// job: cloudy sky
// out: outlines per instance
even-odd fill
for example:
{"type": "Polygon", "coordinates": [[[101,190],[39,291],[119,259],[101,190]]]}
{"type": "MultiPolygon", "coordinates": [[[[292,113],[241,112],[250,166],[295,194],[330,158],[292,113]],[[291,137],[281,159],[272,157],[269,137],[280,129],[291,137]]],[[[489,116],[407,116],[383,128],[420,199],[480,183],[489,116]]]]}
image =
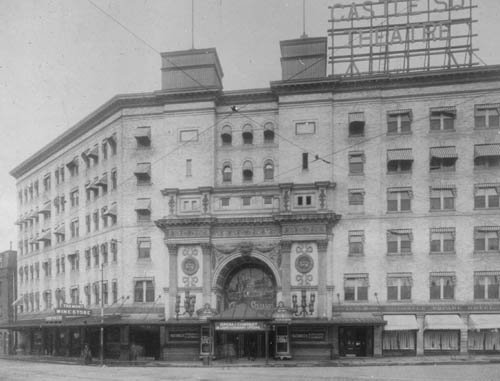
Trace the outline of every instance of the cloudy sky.
{"type": "MultiPolygon", "coordinates": [[[[25,159],[118,93],[146,92],[158,90],[160,86],[160,58],[158,52],[189,49],[191,45],[191,0],[0,0],[0,130],[3,144],[0,153],[0,251],[8,248],[11,240],[15,249],[17,240],[14,222],[17,218],[15,180],[7,173],[25,159]],[[101,8],[118,21],[113,20],[95,7],[101,8]]],[[[267,87],[270,81],[280,79],[279,40],[299,38],[302,33],[302,0],[195,0],[195,48],[216,47],[224,70],[224,86],[225,90],[267,87]]],[[[478,20],[475,29],[479,36],[474,43],[480,57],[488,64],[500,64],[500,51],[497,38],[500,33],[500,0],[476,0],[480,8],[474,11],[474,18],[478,20]]],[[[349,3],[354,0],[306,0],[306,31],[309,36],[326,36],[329,16],[328,6],[337,3],[349,3]]]]}

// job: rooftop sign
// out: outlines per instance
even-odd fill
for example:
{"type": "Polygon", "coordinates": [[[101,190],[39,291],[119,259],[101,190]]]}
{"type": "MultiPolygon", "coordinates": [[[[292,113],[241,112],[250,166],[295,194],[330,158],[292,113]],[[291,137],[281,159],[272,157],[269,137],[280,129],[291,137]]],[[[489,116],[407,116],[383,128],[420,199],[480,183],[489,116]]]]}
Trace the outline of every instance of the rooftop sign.
{"type": "Polygon", "coordinates": [[[451,68],[469,67],[474,66],[472,40],[476,35],[472,33],[473,18],[474,0],[373,0],[353,2],[349,4],[336,4],[329,7],[331,14],[330,19],[331,27],[328,32],[331,39],[330,58],[332,73],[351,76],[367,74],[422,71],[451,68]]]}

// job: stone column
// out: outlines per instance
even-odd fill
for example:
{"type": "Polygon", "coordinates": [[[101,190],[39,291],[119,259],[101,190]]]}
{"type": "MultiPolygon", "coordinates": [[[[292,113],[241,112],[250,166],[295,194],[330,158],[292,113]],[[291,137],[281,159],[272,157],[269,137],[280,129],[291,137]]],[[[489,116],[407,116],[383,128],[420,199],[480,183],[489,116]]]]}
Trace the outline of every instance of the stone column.
{"type": "Polygon", "coordinates": [[[467,354],[468,352],[468,325],[469,314],[467,313],[462,313],[464,314],[460,314],[460,316],[463,321],[465,325],[465,328],[461,329],[460,332],[460,354],[467,354]]]}
{"type": "MultiPolygon", "coordinates": [[[[202,243],[201,246],[202,251],[203,275],[202,273],[203,280],[202,284],[203,290],[203,306],[207,303],[211,304],[211,292],[212,270],[212,263],[211,259],[212,257],[212,245],[209,243],[202,243]]],[[[212,304],[211,306],[213,309],[214,307],[212,304]]]]}
{"type": "Polygon", "coordinates": [[[334,359],[335,359],[339,357],[339,329],[338,325],[333,325],[332,330],[333,330],[332,337],[332,347],[331,358],[334,359]]]}
{"type": "Polygon", "coordinates": [[[291,275],[290,277],[291,269],[290,261],[291,253],[292,241],[280,241],[281,265],[281,273],[282,295],[282,300],[286,306],[291,307],[291,275]]]}
{"type": "Polygon", "coordinates": [[[423,314],[417,314],[416,317],[417,323],[419,328],[416,334],[416,356],[420,356],[424,355],[424,323],[425,315],[423,314]]]}
{"type": "Polygon", "coordinates": [[[175,316],[175,305],[177,292],[178,276],[177,272],[178,264],[178,244],[173,244],[167,243],[167,247],[169,252],[169,284],[168,307],[166,304],[165,308],[168,308],[168,317],[171,318],[175,316]]]}
{"type": "Polygon", "coordinates": [[[319,318],[324,318],[328,317],[327,304],[327,254],[328,240],[317,241],[318,257],[318,288],[317,309],[319,318]]]}

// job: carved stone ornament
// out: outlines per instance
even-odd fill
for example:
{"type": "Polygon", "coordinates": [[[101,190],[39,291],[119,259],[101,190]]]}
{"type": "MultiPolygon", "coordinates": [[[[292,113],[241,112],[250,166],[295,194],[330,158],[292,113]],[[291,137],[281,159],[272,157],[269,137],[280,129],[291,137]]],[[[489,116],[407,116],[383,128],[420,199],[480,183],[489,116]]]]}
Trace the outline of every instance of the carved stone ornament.
{"type": "Polygon", "coordinates": [[[296,270],[302,274],[306,274],[310,272],[313,268],[314,266],[314,262],[311,256],[307,254],[302,254],[296,258],[295,265],[296,270]]]}
{"type": "Polygon", "coordinates": [[[169,211],[170,215],[174,215],[175,205],[176,204],[174,195],[171,195],[169,199],[168,206],[169,204],[169,211]]]}
{"type": "Polygon", "coordinates": [[[191,276],[197,273],[199,269],[199,263],[197,259],[191,256],[184,259],[181,265],[181,267],[183,271],[186,275],[191,276]]]}
{"type": "Polygon", "coordinates": [[[243,256],[249,256],[255,252],[263,255],[267,257],[275,264],[278,269],[281,268],[282,257],[279,245],[269,243],[255,244],[251,242],[245,242],[238,245],[223,245],[213,246],[212,257],[212,268],[214,269],[229,256],[237,253],[238,251],[243,256]]]}

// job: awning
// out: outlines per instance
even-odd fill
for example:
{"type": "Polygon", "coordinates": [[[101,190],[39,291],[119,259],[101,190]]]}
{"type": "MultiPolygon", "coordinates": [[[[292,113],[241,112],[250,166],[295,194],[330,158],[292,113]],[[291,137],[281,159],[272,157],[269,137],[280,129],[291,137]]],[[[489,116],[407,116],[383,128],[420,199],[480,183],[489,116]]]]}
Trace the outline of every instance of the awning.
{"type": "Polygon", "coordinates": [[[469,330],[495,329],[500,329],[500,314],[470,314],[469,317],[469,330]]]}
{"type": "Polygon", "coordinates": [[[150,175],[151,173],[151,164],[149,163],[138,163],[134,172],[134,174],[138,175],[150,175]]]}
{"type": "Polygon", "coordinates": [[[248,124],[244,125],[242,129],[242,133],[252,133],[253,129],[253,126],[251,124],[248,124]]]}
{"type": "Polygon", "coordinates": [[[16,306],[22,303],[24,299],[24,295],[19,296],[11,305],[13,306],[16,306]]]}
{"type": "Polygon", "coordinates": [[[40,241],[51,241],[51,232],[49,229],[48,231],[42,234],[37,240],[40,241]]]}
{"type": "Polygon", "coordinates": [[[138,127],[135,132],[134,135],[135,139],[141,142],[149,142],[151,139],[151,131],[150,127],[138,127]]]}
{"type": "Polygon", "coordinates": [[[103,214],[106,216],[112,215],[115,216],[117,215],[117,204],[112,204],[110,208],[106,210],[107,211],[103,214]]]}
{"type": "Polygon", "coordinates": [[[116,134],[115,134],[111,135],[111,136],[107,138],[108,142],[112,145],[116,144],[116,134]]]}
{"type": "Polygon", "coordinates": [[[62,225],[60,226],[55,230],[54,234],[59,235],[65,235],[65,227],[66,226],[62,225]]]}
{"type": "Polygon", "coordinates": [[[222,129],[221,134],[226,134],[231,135],[232,131],[232,130],[231,126],[227,125],[225,125],[222,129]]]}
{"type": "Polygon", "coordinates": [[[387,153],[387,157],[388,161],[413,161],[412,150],[410,149],[401,149],[397,150],[388,150],[387,153]]]}
{"type": "Polygon", "coordinates": [[[135,210],[151,210],[151,200],[149,199],[137,199],[136,203],[135,210]]]}
{"type": "Polygon", "coordinates": [[[430,109],[431,113],[447,113],[456,115],[456,107],[454,106],[445,106],[441,107],[434,107],[430,109]]]}
{"type": "Polygon", "coordinates": [[[93,157],[97,158],[98,156],[98,146],[96,146],[90,150],[87,154],[87,156],[93,157]]]}
{"type": "Polygon", "coordinates": [[[425,315],[424,328],[426,330],[459,330],[467,328],[462,320],[459,315],[452,314],[450,315],[425,315]]]}
{"type": "Polygon", "coordinates": [[[86,185],[86,189],[98,190],[97,181],[92,181],[94,182],[91,182],[87,184],[86,185]]]}
{"type": "Polygon", "coordinates": [[[388,323],[384,327],[384,331],[391,331],[412,330],[419,330],[419,327],[415,315],[384,315],[384,320],[388,323]]]}
{"type": "Polygon", "coordinates": [[[103,187],[108,185],[108,182],[107,175],[108,174],[104,175],[95,182],[96,185],[99,186],[103,186],[103,187]]]}
{"type": "Polygon", "coordinates": [[[46,214],[44,213],[50,214],[51,210],[51,202],[49,201],[44,204],[43,208],[38,211],[38,213],[39,213],[46,214]]]}
{"type": "Polygon", "coordinates": [[[398,115],[403,115],[407,114],[410,120],[412,120],[413,115],[412,113],[412,109],[402,109],[398,110],[392,110],[387,112],[388,115],[393,115],[391,116],[398,115]]]}
{"type": "Polygon", "coordinates": [[[274,124],[270,122],[269,122],[264,125],[264,131],[274,131],[274,124]]]}
{"type": "Polygon", "coordinates": [[[475,145],[475,158],[479,157],[483,157],[500,156],[500,144],[490,144],[488,145],[475,145]]]}
{"type": "Polygon", "coordinates": [[[381,314],[365,312],[352,313],[348,312],[343,312],[345,313],[335,314],[332,318],[331,323],[341,325],[383,325],[386,323],[383,318],[381,314]]]}
{"type": "Polygon", "coordinates": [[[453,159],[457,159],[458,157],[455,147],[434,147],[436,148],[431,148],[430,151],[431,157],[443,159],[449,159],[447,158],[453,159]]]}
{"type": "Polygon", "coordinates": [[[365,117],[364,112],[356,112],[354,113],[349,113],[349,124],[355,122],[360,122],[364,123],[365,121],[365,117]]]}
{"type": "Polygon", "coordinates": [[[70,168],[76,166],[78,166],[78,158],[76,155],[71,161],[66,164],[67,167],[70,168]]]}

